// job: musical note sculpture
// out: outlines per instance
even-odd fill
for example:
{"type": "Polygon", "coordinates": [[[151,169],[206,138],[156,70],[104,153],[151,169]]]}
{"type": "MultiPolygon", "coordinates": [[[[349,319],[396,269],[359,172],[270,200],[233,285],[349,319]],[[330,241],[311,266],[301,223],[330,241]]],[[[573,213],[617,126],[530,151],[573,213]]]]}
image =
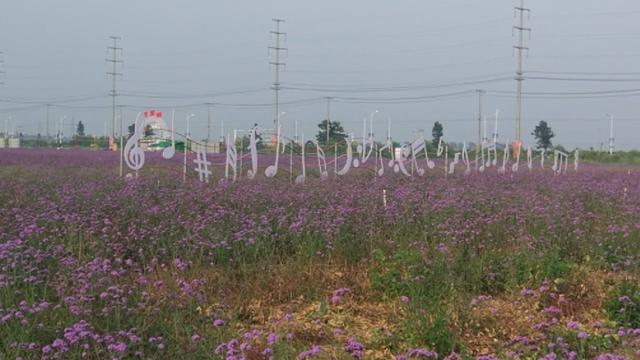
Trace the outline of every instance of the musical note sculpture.
{"type": "Polygon", "coordinates": [[[275,160],[275,164],[268,166],[265,171],[265,176],[269,177],[267,178],[272,178],[276,176],[278,169],[280,149],[281,138],[281,129],[279,125],[277,128],[276,138],[275,141],[276,141],[275,160]]]}
{"type": "Polygon", "coordinates": [[[175,154],[175,130],[174,126],[175,114],[175,108],[172,112],[171,125],[171,146],[167,147],[163,150],[162,155],[164,159],[172,159],[175,154]]]}
{"type": "Polygon", "coordinates": [[[145,161],[145,156],[144,151],[140,148],[139,144],[139,140],[144,136],[144,126],[145,120],[141,117],[142,113],[139,113],[136,118],[134,125],[134,132],[132,136],[128,139],[124,149],[124,160],[127,166],[131,169],[136,171],[140,170],[143,166],[145,161]]]}
{"type": "Polygon", "coordinates": [[[232,174],[233,181],[236,181],[237,173],[237,163],[238,159],[237,154],[237,150],[235,144],[230,140],[230,136],[227,136],[226,156],[225,169],[225,177],[228,181],[231,172],[232,174]]]}
{"type": "Polygon", "coordinates": [[[257,142],[257,128],[255,125],[250,132],[250,141],[248,149],[250,150],[251,154],[251,158],[252,168],[246,172],[249,179],[253,179],[256,177],[258,169],[258,165],[257,142]]]}
{"type": "Polygon", "coordinates": [[[315,141],[316,150],[318,166],[321,180],[327,180],[329,176],[329,174],[327,168],[327,164],[324,150],[321,148],[318,141],[315,141]]]}

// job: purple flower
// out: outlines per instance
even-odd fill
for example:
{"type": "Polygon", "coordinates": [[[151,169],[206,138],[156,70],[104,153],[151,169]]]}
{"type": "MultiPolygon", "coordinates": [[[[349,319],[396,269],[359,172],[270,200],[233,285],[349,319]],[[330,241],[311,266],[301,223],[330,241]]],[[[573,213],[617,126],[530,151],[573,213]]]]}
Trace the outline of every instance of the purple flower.
{"type": "Polygon", "coordinates": [[[531,297],[535,294],[533,290],[524,288],[526,289],[522,289],[520,293],[522,297],[531,297]]]}
{"type": "Polygon", "coordinates": [[[278,339],[277,334],[273,333],[270,333],[267,337],[267,341],[268,345],[273,345],[277,343],[278,339]]]}
{"type": "Polygon", "coordinates": [[[124,353],[127,347],[125,343],[121,342],[120,342],[116,344],[109,344],[107,348],[108,350],[113,352],[124,353]]]}
{"type": "Polygon", "coordinates": [[[408,304],[410,300],[409,297],[405,296],[401,296],[400,299],[402,303],[407,304],[408,304]]]}
{"type": "Polygon", "coordinates": [[[363,359],[365,354],[364,351],[364,346],[359,342],[352,337],[350,335],[347,342],[344,347],[345,352],[349,353],[349,354],[358,359],[363,359]]]}
{"type": "Polygon", "coordinates": [[[567,323],[567,328],[573,330],[574,330],[578,329],[579,325],[579,323],[575,321],[572,320],[567,323]]]}
{"type": "Polygon", "coordinates": [[[298,354],[297,358],[300,359],[307,359],[315,356],[321,353],[322,349],[319,345],[313,345],[310,349],[302,352],[298,354]]]}

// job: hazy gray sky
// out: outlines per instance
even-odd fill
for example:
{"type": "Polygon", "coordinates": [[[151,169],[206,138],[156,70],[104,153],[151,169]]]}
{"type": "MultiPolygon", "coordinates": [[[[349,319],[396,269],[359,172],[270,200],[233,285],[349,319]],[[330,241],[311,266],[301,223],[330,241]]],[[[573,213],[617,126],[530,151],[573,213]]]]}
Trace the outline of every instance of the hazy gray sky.
{"type": "MultiPolygon", "coordinates": [[[[118,103],[134,107],[125,109],[126,120],[131,122],[138,110],[157,108],[169,113],[167,107],[194,104],[176,109],[176,119],[182,123],[187,113],[194,113],[193,128],[197,137],[206,138],[207,116],[205,102],[233,104],[268,104],[274,100],[269,88],[273,78],[268,51],[273,16],[287,19],[281,30],[287,32],[287,68],[282,74],[282,86],[346,90],[350,92],[282,90],[281,99],[285,102],[329,96],[372,99],[421,97],[477,89],[515,91],[515,80],[439,88],[428,86],[513,76],[517,63],[512,53],[515,0],[489,1],[454,0],[446,1],[402,0],[395,1],[335,0],[319,1],[289,0],[257,1],[75,0],[5,0],[0,3],[0,51],[4,51],[4,84],[0,89],[0,120],[11,116],[18,132],[44,132],[44,107],[20,102],[53,103],[70,98],[93,98],[51,107],[52,134],[61,115],[85,122],[89,133],[104,134],[105,122],[110,122],[110,80],[105,74],[110,34],[121,36],[124,62],[119,90],[146,95],[175,95],[183,98],[118,97],[118,103]],[[420,86],[413,91],[351,92],[365,88],[396,88],[420,86]],[[229,96],[205,97],[201,96],[248,89],[266,90],[229,96]]],[[[638,44],[640,35],[640,2],[629,0],[538,0],[525,3],[533,11],[526,25],[533,28],[531,40],[525,41],[531,50],[524,69],[551,72],[640,73],[638,44]]],[[[616,140],[619,148],[637,147],[640,130],[640,96],[580,99],[524,99],[523,138],[528,142],[535,122],[546,119],[557,133],[556,142],[570,146],[597,147],[608,138],[607,112],[616,114],[616,140]]],[[[449,141],[477,141],[477,95],[471,94],[452,99],[400,104],[333,102],[331,119],[341,121],[348,132],[362,133],[362,119],[377,109],[375,132],[379,140],[385,136],[387,118],[392,119],[394,139],[407,140],[417,129],[429,132],[434,121],[442,121],[449,141]]],[[[251,109],[214,106],[211,110],[215,139],[220,135],[220,120],[224,120],[225,130],[249,128],[254,122],[270,128],[274,114],[270,108],[251,109]]],[[[526,80],[525,92],[583,92],[640,88],[640,82],[576,82],[526,80]]],[[[316,135],[316,124],[325,117],[325,101],[282,106],[284,131],[293,133],[293,120],[298,120],[307,138],[316,135]]],[[[514,98],[486,96],[485,107],[491,134],[495,109],[502,109],[499,133],[502,140],[514,138],[514,98]]],[[[530,76],[610,78],[615,76],[529,73],[530,76]]],[[[640,79],[640,74],[615,75],[618,79],[640,79]]]]}

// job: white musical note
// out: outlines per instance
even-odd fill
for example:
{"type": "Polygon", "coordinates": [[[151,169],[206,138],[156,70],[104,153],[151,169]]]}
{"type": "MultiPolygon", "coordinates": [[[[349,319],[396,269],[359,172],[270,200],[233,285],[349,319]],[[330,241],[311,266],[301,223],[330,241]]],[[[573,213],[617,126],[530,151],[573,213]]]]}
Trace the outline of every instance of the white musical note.
{"type": "Polygon", "coordinates": [[[128,139],[124,149],[124,160],[127,166],[131,169],[136,171],[140,170],[143,166],[145,161],[145,155],[144,151],[140,148],[138,142],[144,135],[144,118],[141,117],[142,113],[139,113],[136,118],[134,125],[134,132],[132,136],[128,139]]]}
{"type": "Polygon", "coordinates": [[[408,160],[411,155],[411,144],[406,144],[401,147],[399,154],[400,152],[400,157],[395,159],[396,160],[396,164],[394,166],[394,170],[396,173],[401,172],[406,176],[411,176],[411,174],[406,168],[405,162],[408,160]]]}
{"type": "Polygon", "coordinates": [[[503,161],[501,166],[498,170],[498,173],[501,174],[505,174],[506,172],[506,167],[509,160],[510,153],[509,148],[509,144],[508,141],[505,145],[503,157],[503,161]]]}
{"type": "Polygon", "coordinates": [[[378,151],[378,155],[379,167],[377,171],[378,176],[383,176],[384,172],[385,165],[384,163],[383,152],[388,149],[391,155],[391,158],[388,162],[388,167],[391,167],[390,168],[394,166],[394,161],[393,159],[394,155],[394,151],[392,141],[388,140],[385,145],[379,148],[378,151]]]}
{"type": "Polygon", "coordinates": [[[568,164],[568,154],[564,152],[558,150],[554,150],[554,165],[552,166],[552,170],[553,170],[555,174],[559,174],[566,173],[567,168],[568,164]]]}
{"type": "Polygon", "coordinates": [[[418,139],[411,144],[411,155],[412,167],[415,167],[419,176],[424,176],[427,171],[423,168],[419,167],[417,160],[417,156],[418,156],[420,152],[424,151],[427,163],[427,165],[431,170],[435,165],[433,162],[429,160],[428,155],[426,149],[426,144],[422,135],[418,139]]]}
{"type": "Polygon", "coordinates": [[[454,174],[456,165],[460,162],[461,153],[460,152],[456,152],[454,155],[454,159],[453,160],[449,165],[449,169],[448,173],[450,174],[454,174]]]}
{"type": "Polygon", "coordinates": [[[236,181],[237,173],[237,151],[234,143],[230,140],[230,136],[227,134],[226,158],[225,173],[225,178],[228,180],[230,176],[230,169],[233,174],[233,181],[236,181]]]}
{"type": "Polygon", "coordinates": [[[369,129],[369,134],[367,134],[367,120],[366,117],[363,121],[363,128],[362,143],[357,145],[356,149],[360,156],[360,161],[354,161],[354,167],[358,167],[366,163],[370,157],[374,149],[374,143],[373,138],[372,129],[369,129]],[[366,150],[368,145],[368,151],[366,150]]]}
{"type": "Polygon", "coordinates": [[[518,149],[516,153],[515,163],[512,166],[512,172],[518,172],[519,168],[520,157],[521,153],[521,147],[518,147],[518,149]]]}
{"type": "Polygon", "coordinates": [[[466,176],[470,174],[471,172],[470,161],[468,153],[466,141],[463,144],[462,154],[461,152],[461,158],[466,167],[465,170],[464,175],[466,176]]]}
{"type": "Polygon", "coordinates": [[[301,136],[301,150],[302,170],[302,174],[298,175],[295,179],[295,183],[298,184],[304,184],[304,183],[306,179],[306,171],[305,152],[306,144],[304,138],[304,132],[301,136]]]}
{"type": "Polygon", "coordinates": [[[578,172],[579,164],[579,151],[577,148],[574,153],[574,171],[577,172],[578,172]]]}
{"type": "Polygon", "coordinates": [[[274,164],[267,167],[265,171],[265,175],[269,178],[272,178],[276,176],[278,169],[279,158],[280,150],[279,152],[281,140],[280,138],[281,136],[281,128],[279,124],[277,128],[276,139],[276,149],[275,153],[276,155],[275,162],[274,164]]]}
{"type": "Polygon", "coordinates": [[[544,166],[546,154],[546,150],[544,148],[540,150],[541,156],[540,166],[544,169],[544,166]]]}
{"type": "Polygon", "coordinates": [[[530,172],[533,168],[533,151],[531,146],[530,145],[527,149],[527,166],[530,172]]]}
{"type": "Polygon", "coordinates": [[[250,143],[248,148],[251,152],[252,169],[247,171],[247,176],[249,179],[253,179],[256,177],[258,169],[258,165],[257,142],[257,135],[256,137],[257,130],[257,126],[254,126],[250,133],[250,143]]]}
{"type": "MultiPolygon", "coordinates": [[[[384,146],[378,149],[378,156],[380,168],[377,169],[378,176],[382,176],[384,173],[384,163],[383,152],[387,149],[390,153],[390,159],[388,162],[388,168],[394,168],[395,162],[395,151],[391,136],[391,123],[388,119],[388,127],[387,140],[384,146]]],[[[399,166],[397,170],[394,169],[396,173],[399,171],[399,166]]]]}
{"type": "Polygon", "coordinates": [[[444,149],[445,150],[443,137],[440,137],[438,143],[437,152],[437,156],[440,157],[443,153],[444,149]]]}
{"type": "Polygon", "coordinates": [[[175,131],[174,124],[175,114],[175,110],[174,108],[172,112],[171,125],[171,146],[165,148],[162,152],[162,157],[165,159],[172,159],[175,154],[175,131]]]}
{"type": "Polygon", "coordinates": [[[320,179],[324,181],[328,179],[329,175],[327,168],[327,164],[324,151],[320,146],[318,141],[315,141],[317,158],[319,171],[320,173],[320,179]]]}
{"type": "Polygon", "coordinates": [[[483,142],[481,147],[480,150],[480,156],[478,159],[478,153],[476,153],[476,164],[479,164],[477,171],[481,173],[485,171],[486,166],[485,159],[485,154],[486,142],[483,142]]]}
{"type": "Polygon", "coordinates": [[[212,172],[209,168],[211,162],[207,160],[206,151],[201,149],[196,152],[196,157],[193,161],[196,165],[195,171],[198,173],[200,182],[204,182],[209,183],[209,178],[212,172]]]}
{"type": "Polygon", "coordinates": [[[353,159],[353,151],[351,143],[348,139],[345,139],[346,145],[346,161],[342,169],[338,170],[336,174],[342,176],[346,175],[349,171],[351,167],[352,163],[358,161],[353,159]]]}

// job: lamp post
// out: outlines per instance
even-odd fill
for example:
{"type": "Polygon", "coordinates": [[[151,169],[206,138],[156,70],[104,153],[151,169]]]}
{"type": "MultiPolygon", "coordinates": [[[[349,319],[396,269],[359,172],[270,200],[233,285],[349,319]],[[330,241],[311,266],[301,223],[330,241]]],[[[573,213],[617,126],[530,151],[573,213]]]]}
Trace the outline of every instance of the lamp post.
{"type": "Polygon", "coordinates": [[[190,122],[191,118],[195,116],[194,114],[188,114],[186,120],[187,126],[187,130],[185,136],[184,150],[183,161],[183,182],[186,181],[187,152],[189,147],[190,135],[190,122]]]}
{"type": "Polygon", "coordinates": [[[379,110],[374,110],[376,111],[371,112],[370,117],[370,126],[369,137],[373,138],[374,135],[373,130],[373,121],[375,114],[379,113],[379,110]]]}

